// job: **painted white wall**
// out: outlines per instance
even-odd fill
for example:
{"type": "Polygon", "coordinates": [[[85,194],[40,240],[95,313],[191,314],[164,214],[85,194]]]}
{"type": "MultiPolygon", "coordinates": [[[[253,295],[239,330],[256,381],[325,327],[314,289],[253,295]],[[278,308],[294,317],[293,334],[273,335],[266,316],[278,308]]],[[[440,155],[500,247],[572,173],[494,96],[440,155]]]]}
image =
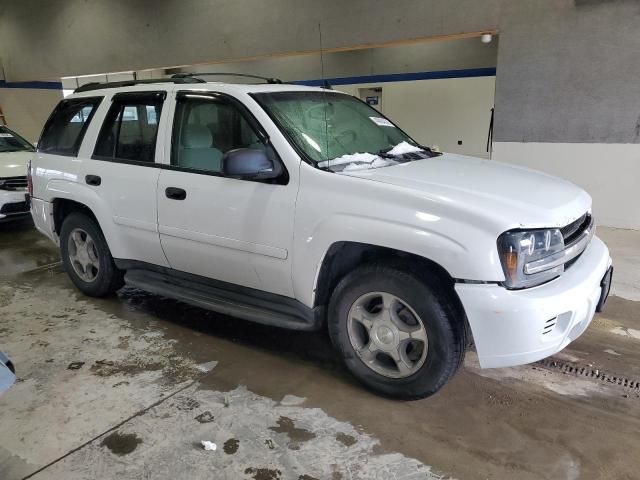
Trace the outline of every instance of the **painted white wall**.
{"type": "Polygon", "coordinates": [[[390,118],[415,139],[425,145],[438,145],[442,151],[483,157],[487,159],[486,144],[490,118],[490,110],[493,106],[495,85],[495,77],[478,77],[474,78],[439,79],[375,84],[340,85],[335,88],[358,97],[358,88],[383,87],[383,113],[390,118]],[[461,147],[457,143],[458,139],[463,141],[461,147]]]}
{"type": "Polygon", "coordinates": [[[613,227],[640,230],[640,210],[638,193],[640,189],[640,144],[567,143],[542,143],[494,142],[492,158],[499,161],[509,162],[539,170],[562,177],[584,188],[593,197],[593,212],[598,224],[613,227]]]}
{"type": "Polygon", "coordinates": [[[37,141],[46,120],[55,106],[62,97],[62,91],[50,89],[32,89],[0,88],[0,105],[6,118],[7,126],[31,142],[37,141]]]}

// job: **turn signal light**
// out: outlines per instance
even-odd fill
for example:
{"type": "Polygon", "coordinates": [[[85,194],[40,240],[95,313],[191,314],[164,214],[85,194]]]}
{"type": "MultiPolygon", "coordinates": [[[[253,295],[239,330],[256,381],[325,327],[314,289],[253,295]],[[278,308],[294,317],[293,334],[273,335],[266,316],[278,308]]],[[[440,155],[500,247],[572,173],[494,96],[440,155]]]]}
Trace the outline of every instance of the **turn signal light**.
{"type": "Polygon", "coordinates": [[[517,275],[516,276],[517,271],[518,259],[516,252],[510,251],[503,253],[503,264],[505,268],[505,272],[512,281],[516,279],[517,275]]]}

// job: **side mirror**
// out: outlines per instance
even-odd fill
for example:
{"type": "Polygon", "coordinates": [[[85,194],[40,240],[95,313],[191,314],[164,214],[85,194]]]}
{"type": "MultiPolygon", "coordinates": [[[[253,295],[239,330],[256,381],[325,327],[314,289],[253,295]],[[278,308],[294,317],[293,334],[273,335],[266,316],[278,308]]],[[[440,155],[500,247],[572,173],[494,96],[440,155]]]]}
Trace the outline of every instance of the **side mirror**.
{"type": "Polygon", "coordinates": [[[242,179],[267,179],[276,177],[278,174],[274,166],[274,162],[270,159],[264,150],[245,148],[231,150],[224,154],[222,161],[222,170],[225,175],[242,179]]]}

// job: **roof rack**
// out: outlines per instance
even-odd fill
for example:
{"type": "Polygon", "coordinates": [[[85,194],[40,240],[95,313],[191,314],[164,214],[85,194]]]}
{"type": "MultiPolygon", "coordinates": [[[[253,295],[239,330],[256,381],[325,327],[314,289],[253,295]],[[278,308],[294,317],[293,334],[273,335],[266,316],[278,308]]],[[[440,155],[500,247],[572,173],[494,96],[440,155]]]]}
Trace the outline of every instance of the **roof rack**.
{"type": "Polygon", "coordinates": [[[85,84],[75,89],[73,93],[77,93],[102,89],[132,86],[142,84],[168,83],[181,84],[204,83],[206,82],[199,78],[189,76],[187,77],[177,77],[153,79],[144,79],[109,82],[93,82],[85,84]]]}
{"type": "Polygon", "coordinates": [[[177,79],[185,79],[189,78],[196,79],[201,76],[231,76],[247,78],[256,79],[262,80],[269,84],[280,84],[284,83],[280,79],[271,77],[266,77],[255,75],[240,73],[234,73],[230,72],[226,73],[222,72],[212,72],[208,73],[206,72],[204,73],[179,73],[175,74],[170,78],[177,79]]]}

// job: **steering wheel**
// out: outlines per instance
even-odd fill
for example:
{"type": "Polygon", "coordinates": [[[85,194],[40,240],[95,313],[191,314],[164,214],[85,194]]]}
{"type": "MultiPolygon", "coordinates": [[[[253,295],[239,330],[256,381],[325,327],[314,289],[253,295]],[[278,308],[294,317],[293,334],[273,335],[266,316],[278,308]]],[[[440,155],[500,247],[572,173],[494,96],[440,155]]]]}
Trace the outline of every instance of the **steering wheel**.
{"type": "Polygon", "coordinates": [[[357,139],[358,135],[356,131],[352,129],[348,129],[341,132],[335,135],[335,139],[338,143],[342,143],[343,141],[347,143],[354,143],[357,139]],[[341,140],[345,137],[350,137],[349,139],[341,140]]]}
{"type": "Polygon", "coordinates": [[[324,110],[329,108],[329,104],[325,103],[321,103],[311,107],[307,111],[307,116],[312,119],[316,120],[320,120],[324,121],[325,119],[329,119],[331,115],[324,110]]]}

